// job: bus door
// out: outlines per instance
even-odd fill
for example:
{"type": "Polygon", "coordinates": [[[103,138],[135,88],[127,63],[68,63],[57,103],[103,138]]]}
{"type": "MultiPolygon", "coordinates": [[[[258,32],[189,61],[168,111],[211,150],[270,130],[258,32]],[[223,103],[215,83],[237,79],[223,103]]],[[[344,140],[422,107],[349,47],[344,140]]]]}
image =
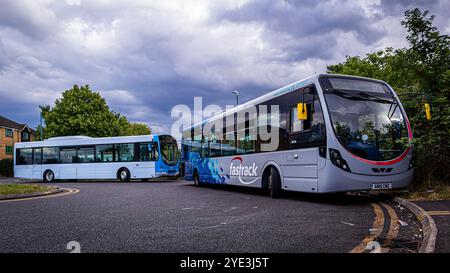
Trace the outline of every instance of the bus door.
{"type": "Polygon", "coordinates": [[[34,148],[33,155],[32,179],[41,179],[43,178],[42,169],[42,148],[34,148]]]}
{"type": "Polygon", "coordinates": [[[313,192],[317,192],[318,166],[318,147],[314,147],[314,137],[316,128],[313,128],[314,117],[318,113],[313,109],[314,99],[318,100],[317,95],[313,96],[314,89],[310,86],[300,91],[300,98],[298,102],[290,107],[289,111],[288,134],[288,144],[285,165],[283,169],[284,181],[284,189],[298,191],[313,192]]]}
{"type": "Polygon", "coordinates": [[[95,150],[94,146],[85,146],[81,147],[78,147],[77,152],[77,161],[76,159],[77,164],[76,171],[77,179],[91,179],[96,177],[96,172],[97,168],[94,167],[92,163],[96,162],[95,161],[95,150]]]}
{"type": "Polygon", "coordinates": [[[76,165],[73,164],[76,163],[77,159],[77,152],[76,147],[63,147],[59,149],[61,150],[60,151],[59,178],[62,179],[76,179],[77,177],[77,170],[76,165]]]}
{"type": "Polygon", "coordinates": [[[147,143],[139,143],[135,144],[135,154],[137,158],[135,165],[133,168],[133,178],[151,178],[155,177],[155,161],[158,155],[157,148],[157,144],[154,142],[147,143]]]}

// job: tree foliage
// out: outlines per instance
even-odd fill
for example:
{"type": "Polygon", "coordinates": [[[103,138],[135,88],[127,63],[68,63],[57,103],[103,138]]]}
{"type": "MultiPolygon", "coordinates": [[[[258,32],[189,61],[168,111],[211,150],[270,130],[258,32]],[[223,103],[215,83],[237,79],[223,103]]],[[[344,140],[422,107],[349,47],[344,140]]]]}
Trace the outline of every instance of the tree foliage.
{"type": "Polygon", "coordinates": [[[129,127],[127,130],[126,134],[129,135],[147,135],[151,133],[151,131],[149,127],[145,124],[141,123],[130,123],[129,127]]]}
{"type": "Polygon", "coordinates": [[[344,62],[333,65],[327,67],[329,73],[348,74],[375,78],[383,80],[390,84],[399,95],[412,125],[416,150],[416,173],[413,187],[417,188],[425,186],[429,187],[441,183],[448,183],[450,164],[450,109],[449,105],[450,97],[450,40],[448,35],[442,35],[433,24],[434,16],[430,16],[428,11],[423,12],[416,8],[405,12],[405,17],[401,24],[406,28],[409,47],[398,49],[389,48],[368,54],[364,57],[354,56],[348,56],[344,62]],[[424,102],[431,103],[432,120],[428,122],[425,118],[424,102]]]}
{"type": "Polygon", "coordinates": [[[71,89],[64,91],[61,99],[57,99],[53,107],[47,106],[40,106],[45,121],[44,136],[46,138],[58,136],[83,135],[94,137],[101,137],[118,136],[138,134],[150,134],[150,129],[144,124],[140,124],[130,123],[125,116],[110,110],[104,98],[97,92],[91,91],[88,85],[79,87],[75,85],[71,89]]]}

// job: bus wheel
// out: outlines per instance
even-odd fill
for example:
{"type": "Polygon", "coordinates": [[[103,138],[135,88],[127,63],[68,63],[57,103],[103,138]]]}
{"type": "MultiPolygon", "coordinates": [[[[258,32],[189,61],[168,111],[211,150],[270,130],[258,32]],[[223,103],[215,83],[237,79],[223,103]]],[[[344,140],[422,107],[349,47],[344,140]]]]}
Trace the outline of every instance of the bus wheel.
{"type": "Polygon", "coordinates": [[[121,182],[129,182],[130,180],[130,173],[128,169],[127,168],[124,168],[120,169],[118,173],[118,177],[121,182]]]}
{"type": "Polygon", "coordinates": [[[197,171],[195,171],[193,177],[194,185],[197,186],[201,186],[201,184],[199,176],[197,171]]]}
{"type": "Polygon", "coordinates": [[[54,181],[54,173],[50,170],[48,170],[44,172],[43,178],[44,182],[49,183],[55,182],[54,181]]]}
{"type": "Polygon", "coordinates": [[[276,168],[272,167],[270,169],[270,173],[268,181],[269,183],[270,196],[273,198],[277,198],[281,197],[282,193],[281,185],[281,181],[280,176],[276,168]]]}

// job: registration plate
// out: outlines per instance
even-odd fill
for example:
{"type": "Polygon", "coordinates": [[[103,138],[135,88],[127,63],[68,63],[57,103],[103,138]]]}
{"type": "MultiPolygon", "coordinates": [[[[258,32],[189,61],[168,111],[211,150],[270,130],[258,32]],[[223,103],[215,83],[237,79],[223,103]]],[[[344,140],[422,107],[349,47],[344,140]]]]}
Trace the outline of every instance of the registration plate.
{"type": "Polygon", "coordinates": [[[381,190],[392,189],[392,183],[375,183],[372,185],[372,189],[375,190],[381,190]]]}

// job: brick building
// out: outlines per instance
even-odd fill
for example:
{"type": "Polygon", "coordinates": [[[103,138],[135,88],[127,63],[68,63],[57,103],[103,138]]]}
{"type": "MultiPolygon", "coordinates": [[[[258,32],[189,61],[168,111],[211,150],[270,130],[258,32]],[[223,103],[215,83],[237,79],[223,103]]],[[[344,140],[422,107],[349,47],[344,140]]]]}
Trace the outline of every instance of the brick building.
{"type": "Polygon", "coordinates": [[[6,158],[13,158],[13,151],[14,143],[19,142],[33,141],[36,140],[36,131],[31,128],[26,124],[20,124],[4,117],[0,115],[0,160],[6,158]]]}

